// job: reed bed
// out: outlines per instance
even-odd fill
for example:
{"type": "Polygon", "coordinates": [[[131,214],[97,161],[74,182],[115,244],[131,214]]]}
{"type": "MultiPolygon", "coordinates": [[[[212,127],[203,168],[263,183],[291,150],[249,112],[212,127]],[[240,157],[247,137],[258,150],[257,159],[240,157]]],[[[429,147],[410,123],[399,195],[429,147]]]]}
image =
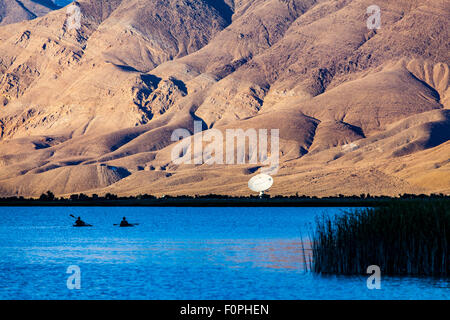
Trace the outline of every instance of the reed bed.
{"type": "Polygon", "coordinates": [[[332,217],[323,216],[317,219],[316,228],[312,235],[312,253],[313,263],[311,268],[315,273],[332,274],[365,274],[369,265],[378,265],[384,275],[403,275],[448,277],[450,273],[450,200],[428,200],[408,202],[395,201],[386,206],[374,208],[357,209],[332,217]]]}

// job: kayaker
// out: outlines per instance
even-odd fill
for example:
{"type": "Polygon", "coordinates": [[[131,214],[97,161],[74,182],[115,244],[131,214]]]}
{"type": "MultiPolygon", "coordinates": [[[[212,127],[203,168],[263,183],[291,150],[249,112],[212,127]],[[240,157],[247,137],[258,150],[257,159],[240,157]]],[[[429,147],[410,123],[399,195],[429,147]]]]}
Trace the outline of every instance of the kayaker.
{"type": "Polygon", "coordinates": [[[86,226],[86,223],[84,221],[83,222],[79,216],[75,222],[75,226],[81,227],[82,226],[86,226]]]}
{"type": "Polygon", "coordinates": [[[120,224],[120,227],[125,227],[130,226],[130,225],[126,219],[126,217],[123,217],[123,219],[120,224]]]}

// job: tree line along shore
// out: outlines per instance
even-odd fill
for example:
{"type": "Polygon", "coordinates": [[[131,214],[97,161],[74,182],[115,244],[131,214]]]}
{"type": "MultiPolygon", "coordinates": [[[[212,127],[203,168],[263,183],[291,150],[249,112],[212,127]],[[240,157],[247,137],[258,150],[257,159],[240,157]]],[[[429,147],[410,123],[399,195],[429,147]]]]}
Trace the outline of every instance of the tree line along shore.
{"type": "Polygon", "coordinates": [[[212,195],[204,195],[166,196],[158,197],[146,194],[142,195],[122,197],[114,194],[106,194],[102,196],[97,195],[73,194],[67,197],[56,197],[50,190],[39,197],[40,198],[10,197],[0,198],[0,206],[182,206],[205,207],[209,206],[226,207],[264,206],[281,207],[289,206],[294,207],[312,207],[316,206],[321,207],[376,207],[385,206],[394,202],[402,202],[400,203],[421,201],[426,203],[430,201],[438,200],[450,201],[450,195],[439,194],[425,195],[402,194],[397,197],[383,196],[372,196],[369,194],[362,194],[358,196],[350,196],[340,195],[332,197],[300,196],[302,195],[284,196],[272,196],[267,194],[263,196],[243,196],[241,197],[211,194],[212,195]]]}

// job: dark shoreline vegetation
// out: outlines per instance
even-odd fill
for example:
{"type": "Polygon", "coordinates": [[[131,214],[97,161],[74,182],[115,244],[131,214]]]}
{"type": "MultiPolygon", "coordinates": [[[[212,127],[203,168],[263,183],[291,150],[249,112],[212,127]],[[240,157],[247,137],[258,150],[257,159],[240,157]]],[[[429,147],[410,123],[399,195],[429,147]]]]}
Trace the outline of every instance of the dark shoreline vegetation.
{"type": "Polygon", "coordinates": [[[172,196],[156,197],[152,195],[141,195],[125,197],[121,197],[109,193],[103,196],[94,195],[90,196],[83,194],[74,194],[67,198],[61,197],[57,197],[50,191],[37,198],[12,197],[0,198],[0,206],[98,206],[147,207],[237,207],[264,207],[268,206],[273,207],[377,207],[384,206],[394,203],[414,203],[418,202],[426,203],[438,200],[450,201],[450,196],[442,194],[423,195],[404,194],[397,197],[381,196],[372,196],[368,194],[364,194],[357,196],[348,196],[340,195],[333,197],[320,197],[301,196],[297,195],[293,196],[275,196],[265,195],[262,197],[256,196],[244,196],[240,197],[220,195],[172,196]]]}
{"type": "Polygon", "coordinates": [[[312,259],[313,263],[309,265],[309,269],[317,273],[326,274],[341,274],[345,275],[366,274],[368,265],[376,265],[380,267],[382,275],[423,276],[450,277],[450,202],[448,198],[425,201],[403,202],[395,201],[383,206],[373,208],[357,209],[333,217],[323,216],[316,220],[316,229],[312,235],[312,259]]]}

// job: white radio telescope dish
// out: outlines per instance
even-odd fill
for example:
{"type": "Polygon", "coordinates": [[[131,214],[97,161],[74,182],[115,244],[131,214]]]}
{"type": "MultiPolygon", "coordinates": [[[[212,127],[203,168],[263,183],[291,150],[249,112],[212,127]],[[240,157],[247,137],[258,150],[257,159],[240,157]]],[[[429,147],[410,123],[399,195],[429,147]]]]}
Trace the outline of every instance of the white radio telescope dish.
{"type": "Polygon", "coordinates": [[[248,186],[252,191],[261,193],[259,195],[263,195],[265,191],[266,191],[272,186],[274,181],[272,177],[266,174],[258,174],[250,179],[248,183],[248,186]]]}

